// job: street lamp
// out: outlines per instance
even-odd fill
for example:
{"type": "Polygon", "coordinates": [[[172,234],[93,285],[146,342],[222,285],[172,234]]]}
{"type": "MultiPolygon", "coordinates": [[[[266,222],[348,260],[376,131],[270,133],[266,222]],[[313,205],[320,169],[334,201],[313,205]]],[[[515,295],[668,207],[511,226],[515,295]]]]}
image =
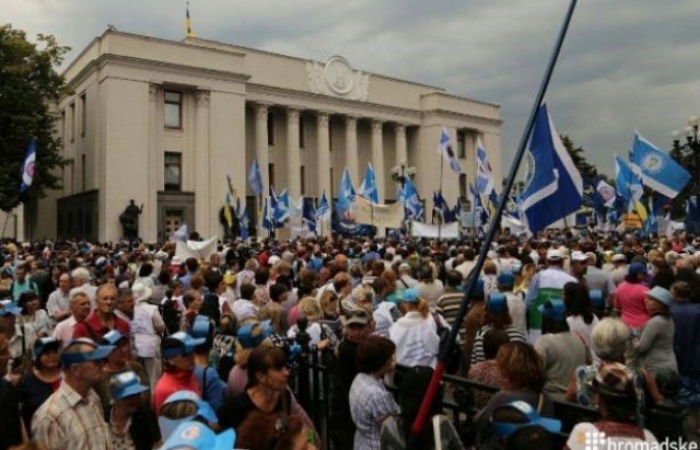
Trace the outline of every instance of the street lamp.
{"type": "Polygon", "coordinates": [[[391,176],[393,181],[401,184],[402,189],[405,188],[405,184],[408,179],[412,180],[415,176],[416,172],[416,168],[412,166],[407,167],[406,163],[403,159],[399,164],[391,169],[391,176]]]}
{"type": "Polygon", "coordinates": [[[693,177],[693,183],[690,192],[695,195],[700,195],[700,140],[698,136],[700,125],[700,118],[697,116],[691,116],[688,120],[688,125],[685,129],[686,142],[681,145],[681,133],[677,130],[672,132],[673,140],[673,147],[672,154],[682,165],[690,169],[693,177]]]}

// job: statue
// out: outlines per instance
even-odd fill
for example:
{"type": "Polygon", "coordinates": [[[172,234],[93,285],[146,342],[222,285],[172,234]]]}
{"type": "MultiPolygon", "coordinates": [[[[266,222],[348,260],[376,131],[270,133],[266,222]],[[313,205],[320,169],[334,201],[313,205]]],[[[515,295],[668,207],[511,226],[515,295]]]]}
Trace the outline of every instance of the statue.
{"type": "Polygon", "coordinates": [[[234,239],[238,237],[240,233],[239,219],[234,208],[230,205],[224,205],[219,212],[219,219],[224,231],[224,237],[228,239],[234,239]]]}
{"type": "Polygon", "coordinates": [[[133,240],[138,239],[139,231],[139,216],[143,210],[143,203],[140,208],[135,205],[135,201],[131,198],[130,203],[120,215],[119,219],[122,226],[124,239],[133,240]]]}

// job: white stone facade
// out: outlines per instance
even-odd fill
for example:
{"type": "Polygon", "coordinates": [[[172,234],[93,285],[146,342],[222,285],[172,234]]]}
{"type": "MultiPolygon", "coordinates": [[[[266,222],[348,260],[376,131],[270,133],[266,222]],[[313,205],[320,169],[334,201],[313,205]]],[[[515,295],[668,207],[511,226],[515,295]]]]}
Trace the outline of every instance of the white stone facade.
{"type": "Polygon", "coordinates": [[[323,191],[336,197],[343,168],[348,167],[356,188],[361,183],[368,161],[374,164],[381,201],[393,201],[398,185],[392,180],[391,169],[402,162],[416,168],[414,183],[429,208],[433,191],[439,189],[440,159],[437,150],[442,126],[446,126],[465,174],[461,177],[444,167],[443,194],[452,205],[474,180],[476,139],[480,136],[487,150],[497,180],[501,179],[501,123],[499,106],[450,95],[439,88],[368,73],[353,68],[344,58],[335,55],[323,63],[194,38],[179,42],[109,30],[93,41],[63,73],[73,92],[54,105],[58,115],[57,132],[64,140],[63,156],[70,162],[62,171],[64,188],[27,209],[29,237],[83,237],[102,241],[119,239],[122,233],[119,216],[131,199],[144,207],[140,219],[140,237],[152,243],[165,237],[167,224],[184,221],[203,236],[222,235],[219,215],[227,189],[226,175],[231,176],[238,197],[248,198],[250,209],[256,209],[246,174],[254,158],[258,159],[265,188],[272,183],[277,193],[286,188],[292,196],[319,197],[323,191]]]}

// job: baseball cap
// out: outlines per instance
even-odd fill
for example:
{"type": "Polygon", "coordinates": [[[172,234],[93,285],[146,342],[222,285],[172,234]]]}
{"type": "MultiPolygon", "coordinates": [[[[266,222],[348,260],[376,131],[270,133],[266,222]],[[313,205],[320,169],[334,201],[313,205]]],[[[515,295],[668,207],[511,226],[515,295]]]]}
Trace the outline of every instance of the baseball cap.
{"type": "Polygon", "coordinates": [[[259,345],[274,332],[270,320],[257,323],[249,323],[242,326],[238,331],[237,338],[242,347],[246,349],[253,349],[259,345]],[[261,328],[260,334],[254,335],[253,333],[257,328],[261,328]]]}
{"type": "Polygon", "coordinates": [[[497,279],[497,283],[498,285],[509,286],[513,286],[515,282],[515,278],[512,272],[508,271],[505,271],[498,275],[497,279]]]}
{"type": "Polygon", "coordinates": [[[498,313],[507,312],[508,308],[506,296],[500,292],[491,292],[486,302],[485,307],[487,311],[494,313],[498,313]]]}
{"type": "Polygon", "coordinates": [[[538,307],[538,311],[543,314],[543,316],[555,321],[562,322],[566,320],[566,308],[564,302],[560,300],[552,300],[543,304],[538,307]]]}
{"type": "Polygon", "coordinates": [[[103,336],[102,341],[107,345],[115,346],[121,341],[127,337],[117,330],[111,330],[103,336]]]}
{"type": "Polygon", "coordinates": [[[341,321],[344,326],[348,326],[354,324],[367,325],[370,321],[370,317],[368,313],[364,310],[359,308],[353,308],[346,311],[345,315],[341,317],[341,321]]]}
{"type": "Polygon", "coordinates": [[[188,390],[181,390],[168,396],[162,407],[168,404],[183,402],[189,402],[195,405],[197,409],[194,415],[180,418],[171,418],[161,415],[158,419],[159,427],[161,431],[162,439],[167,440],[173,433],[173,432],[180,424],[200,418],[209,423],[218,424],[218,419],[214,410],[209,403],[203,400],[196,392],[188,390]]]}
{"type": "Polygon", "coordinates": [[[630,276],[634,276],[645,273],[646,272],[646,268],[645,267],[642,263],[637,262],[630,264],[628,267],[628,273],[630,276]]]}
{"type": "Polygon", "coordinates": [[[209,317],[204,315],[197,315],[194,320],[193,324],[190,330],[190,334],[193,338],[198,339],[200,338],[205,340],[209,337],[211,326],[211,322],[209,317]]]}
{"type": "Polygon", "coordinates": [[[663,304],[668,307],[670,307],[673,301],[672,294],[666,289],[660,286],[656,286],[648,291],[646,295],[651,298],[663,304]]]}
{"type": "Polygon", "coordinates": [[[528,426],[539,426],[551,433],[559,433],[561,430],[561,421],[542,417],[538,413],[529,403],[522,401],[515,401],[497,408],[492,412],[491,423],[496,433],[500,437],[509,437],[519,429],[528,426]],[[499,416],[504,410],[509,410],[514,412],[519,416],[522,421],[514,422],[497,420],[499,416]]]}
{"type": "Polygon", "coordinates": [[[413,288],[410,288],[403,291],[402,300],[402,301],[410,303],[416,303],[420,301],[420,293],[417,289],[413,288]]]}
{"type": "Polygon", "coordinates": [[[165,442],[160,450],[180,450],[184,449],[195,450],[229,450],[234,448],[236,437],[234,429],[229,429],[218,434],[202,423],[194,421],[189,421],[180,424],[165,442]]]}
{"type": "Polygon", "coordinates": [[[47,351],[52,350],[58,351],[61,345],[61,341],[53,337],[44,337],[35,341],[34,346],[34,360],[38,359],[43,353],[47,351]]]}
{"type": "Polygon", "coordinates": [[[112,375],[110,381],[110,391],[111,395],[114,400],[119,400],[136,395],[137,395],[149,390],[149,387],[141,384],[141,381],[136,373],[132,371],[128,371],[112,375]]]}
{"type": "Polygon", "coordinates": [[[164,359],[168,359],[179,356],[185,356],[191,354],[196,347],[205,343],[205,339],[202,338],[196,339],[185,332],[181,331],[173,334],[162,340],[162,355],[164,359]],[[174,341],[180,344],[178,347],[165,347],[164,344],[174,341]]]}
{"type": "Polygon", "coordinates": [[[99,346],[92,340],[88,338],[80,338],[69,341],[64,348],[67,349],[76,344],[82,344],[92,346],[93,350],[89,352],[75,352],[67,353],[64,351],[61,355],[61,362],[65,369],[66,368],[72,366],[72,365],[90,361],[94,361],[105,360],[112,352],[116,347],[112,345],[107,345],[99,346]]]}
{"type": "Polygon", "coordinates": [[[547,260],[556,261],[560,260],[563,258],[562,253],[559,249],[551,248],[547,250],[546,257],[547,260]]]}
{"type": "Polygon", "coordinates": [[[585,262],[588,260],[588,256],[584,253],[580,251],[573,251],[571,255],[571,260],[577,262],[585,262]]]}
{"type": "Polygon", "coordinates": [[[14,306],[13,300],[2,300],[0,303],[0,316],[4,316],[10,314],[18,317],[21,313],[22,309],[18,307],[14,306]]]}

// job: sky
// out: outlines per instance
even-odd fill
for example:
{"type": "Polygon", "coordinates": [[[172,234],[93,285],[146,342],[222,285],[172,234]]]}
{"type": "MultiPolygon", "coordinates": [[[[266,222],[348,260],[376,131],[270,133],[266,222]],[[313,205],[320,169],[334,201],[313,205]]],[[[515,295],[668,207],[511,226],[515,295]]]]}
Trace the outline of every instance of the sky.
{"type": "MultiPolygon", "coordinates": [[[[259,0],[255,1],[191,0],[190,9],[195,36],[289,55],[323,61],[334,55],[343,55],[355,69],[443,87],[450,93],[500,105],[504,124],[502,145],[504,176],[510,166],[565,13],[569,0],[356,0],[341,2],[330,0],[259,0]]],[[[685,129],[689,116],[700,114],[700,36],[697,32],[700,10],[695,0],[580,0],[545,99],[557,128],[585,150],[584,156],[603,173],[614,175],[613,154],[627,155],[635,129],[666,151],[672,146],[671,131],[685,129]]],[[[69,62],[110,24],[123,31],[177,40],[184,38],[185,0],[2,0],[0,23],[9,23],[33,36],[37,33],[54,34],[60,43],[73,48],[65,59],[69,62]]]]}

